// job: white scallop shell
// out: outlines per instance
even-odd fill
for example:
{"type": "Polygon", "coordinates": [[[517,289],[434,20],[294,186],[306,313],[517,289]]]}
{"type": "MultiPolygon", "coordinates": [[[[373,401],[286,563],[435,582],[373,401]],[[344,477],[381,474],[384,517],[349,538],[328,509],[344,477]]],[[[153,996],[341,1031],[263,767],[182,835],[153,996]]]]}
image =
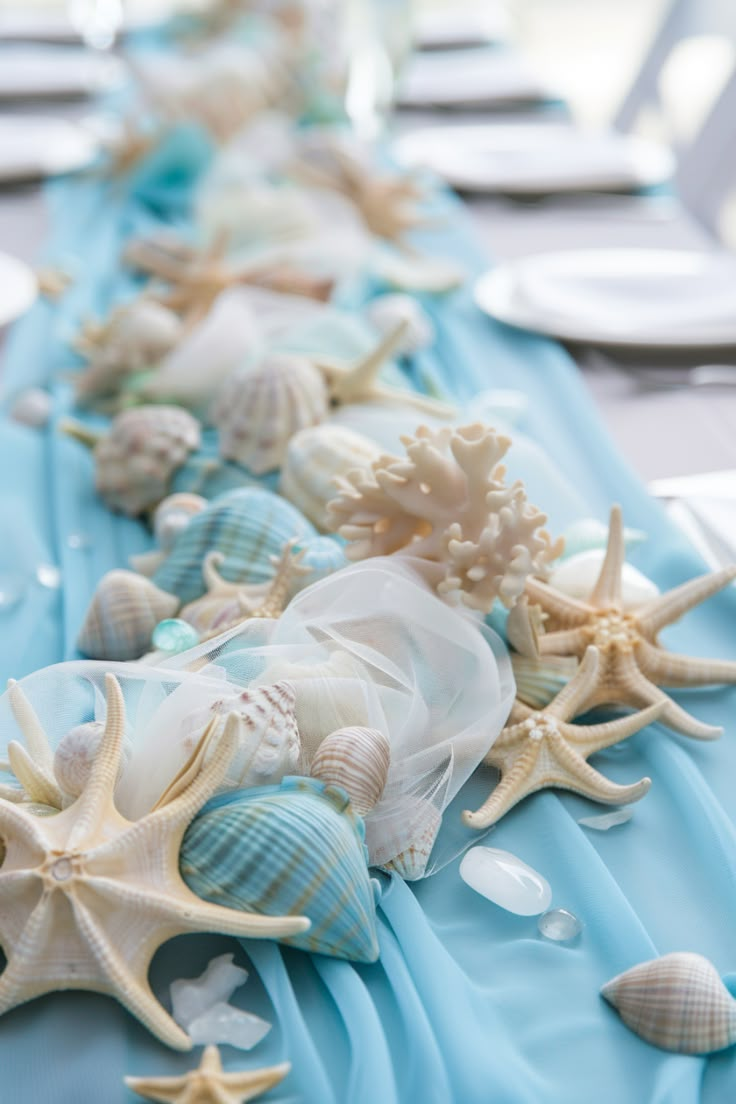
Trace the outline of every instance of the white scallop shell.
{"type": "Polygon", "coordinates": [[[723,1049],[736,1041],[736,1002],[709,960],[698,954],[678,952],[640,964],[615,977],[603,986],[600,993],[617,1011],[626,1025],[643,1039],[665,1050],[686,1054],[707,1054],[723,1049]]]}
{"type": "Polygon", "coordinates": [[[311,762],[310,775],[323,781],[341,786],[349,795],[352,807],[359,815],[365,815],[378,803],[385,787],[390,763],[390,745],[384,734],[378,729],[354,726],[337,730],[324,739],[311,762]]]}
{"type": "Polygon", "coordinates": [[[153,630],[160,620],[174,616],[180,605],[179,598],[161,590],[145,577],[125,570],[114,570],[105,575],[98,584],[89,607],[76,644],[82,653],[94,659],[126,660],[137,659],[149,649],[153,630]]]}
{"type": "Polygon", "coordinates": [[[305,429],[296,434],[289,444],[282,470],[279,489],[281,494],[295,505],[320,529],[328,530],[326,504],[336,496],[335,478],[345,474],[348,470],[367,467],[381,455],[381,450],[373,441],[343,426],[324,424],[305,429]]]}
{"type": "MultiPolygon", "coordinates": [[[[104,721],[90,721],[74,727],[63,736],[54,753],[53,769],[56,780],[65,794],[75,798],[81,793],[88,779],[104,730],[104,721]]],[[[130,745],[126,742],[123,747],[123,754],[119,769],[119,775],[123,771],[130,756],[130,745]]]]}
{"type": "Polygon", "coordinates": [[[407,322],[407,327],[401,345],[395,350],[397,354],[409,354],[431,345],[435,338],[435,330],[431,319],[418,301],[410,295],[399,293],[392,293],[376,297],[367,306],[365,312],[369,320],[381,336],[385,337],[394,332],[399,322],[407,322]]]}
{"type": "MultiPolygon", "coordinates": [[[[605,555],[605,548],[589,550],[574,554],[554,567],[548,579],[548,585],[574,598],[585,601],[595,586],[605,555]]],[[[626,561],[623,566],[621,599],[624,610],[631,610],[657,596],[660,592],[658,587],[648,578],[626,561]]]]}

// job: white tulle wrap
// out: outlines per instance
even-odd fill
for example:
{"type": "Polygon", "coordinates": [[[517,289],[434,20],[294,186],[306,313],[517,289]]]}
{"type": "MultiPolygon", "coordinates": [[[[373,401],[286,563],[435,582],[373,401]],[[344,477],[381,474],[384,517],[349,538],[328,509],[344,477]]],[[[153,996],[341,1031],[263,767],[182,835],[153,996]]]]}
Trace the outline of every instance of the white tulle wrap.
{"type": "MultiPolygon", "coordinates": [[[[243,689],[287,679],[294,688],[305,771],[321,740],[336,728],[358,724],[381,729],[390,741],[391,763],[384,795],[365,819],[371,862],[379,866],[434,836],[443,810],[481,761],[504,724],[513,701],[514,681],[503,642],[481,623],[446,606],[413,575],[410,567],[387,558],[359,563],[301,591],[278,621],[254,620],[198,648],[152,664],[66,663],[37,672],[22,681],[22,689],[35,709],[53,748],[68,730],[81,722],[104,717],[103,677],[109,670],[119,678],[125,695],[131,756],[115,793],[121,812],[134,819],[149,810],[188,757],[194,729],[203,727],[212,705],[243,689]]],[[[11,739],[21,739],[6,693],[0,700],[0,757],[11,739]]]]}

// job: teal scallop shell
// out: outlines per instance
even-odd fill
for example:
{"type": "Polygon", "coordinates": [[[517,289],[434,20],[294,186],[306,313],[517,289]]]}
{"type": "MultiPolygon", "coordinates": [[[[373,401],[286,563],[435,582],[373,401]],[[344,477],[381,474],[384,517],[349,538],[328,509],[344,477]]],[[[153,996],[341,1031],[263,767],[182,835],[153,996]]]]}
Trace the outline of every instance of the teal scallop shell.
{"type": "Polygon", "coordinates": [[[361,962],[374,962],[378,957],[374,893],[368,871],[363,821],[352,809],[343,789],[305,777],[286,777],[279,785],[240,790],[214,798],[188,827],[180,851],[180,870],[187,885],[199,896],[218,905],[270,915],[306,915],[311,921],[310,931],[280,941],[308,951],[361,962]]]}
{"type": "Polygon", "coordinates": [[[153,575],[153,580],[158,587],[178,596],[183,603],[188,603],[204,595],[205,586],[202,574],[202,565],[205,555],[212,550],[220,551],[226,558],[217,568],[222,577],[231,582],[260,583],[271,580],[274,570],[269,557],[281,554],[284,543],[294,537],[304,540],[318,536],[315,528],[297,509],[280,496],[259,487],[248,487],[227,492],[213,500],[207,508],[193,518],[177,538],[170,554],[153,575]]]}

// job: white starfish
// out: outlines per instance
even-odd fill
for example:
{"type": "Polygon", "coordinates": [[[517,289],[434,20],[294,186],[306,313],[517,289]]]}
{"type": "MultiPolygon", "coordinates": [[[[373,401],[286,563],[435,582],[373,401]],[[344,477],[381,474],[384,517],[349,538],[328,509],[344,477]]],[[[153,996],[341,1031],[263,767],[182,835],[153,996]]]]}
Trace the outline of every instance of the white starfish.
{"type": "Polygon", "coordinates": [[[501,770],[501,779],[485,803],[476,812],[464,811],[463,821],[473,828],[486,828],[499,819],[523,798],[542,789],[551,787],[567,789],[604,803],[625,803],[637,800],[649,791],[651,782],[648,777],[628,786],[619,785],[606,778],[586,762],[587,757],[630,736],[658,718],[666,708],[663,700],[642,711],[609,722],[592,725],[575,725],[567,722],[582,711],[598,677],[600,662],[598,650],[591,645],[575,675],[541,713],[517,701],[512,712],[512,724],[504,728],[483,761],[501,770]]]}
{"type": "Polygon", "coordinates": [[[127,1087],[146,1099],[164,1104],[243,1104],[261,1095],[286,1077],[291,1068],[289,1063],[253,1070],[234,1072],[223,1072],[218,1046],[210,1045],[205,1048],[199,1068],[180,1076],[160,1077],[128,1077],[124,1079],[127,1087]]]}
{"type": "MultiPolygon", "coordinates": [[[[116,678],[106,675],[107,716],[104,733],[86,785],[75,802],[54,816],[41,818],[6,800],[0,800],[0,834],[7,851],[0,873],[0,943],[8,961],[0,980],[0,1014],[40,995],[60,989],[85,989],[114,996],[164,1043],[181,1050],[191,1049],[192,1041],[157,1002],[146,979],[150,963],[160,944],[185,932],[215,932],[250,937],[279,937],[304,931],[310,926],[306,917],[263,917],[202,902],[184,883],[177,867],[181,841],[188,824],[222,781],[237,744],[236,725],[230,717],[207,765],[170,801],[134,823],[127,820],[116,810],[112,794],[118,776],[125,722],[124,698],[116,678]]],[[[214,730],[211,725],[201,739],[208,742],[214,730]]]]}

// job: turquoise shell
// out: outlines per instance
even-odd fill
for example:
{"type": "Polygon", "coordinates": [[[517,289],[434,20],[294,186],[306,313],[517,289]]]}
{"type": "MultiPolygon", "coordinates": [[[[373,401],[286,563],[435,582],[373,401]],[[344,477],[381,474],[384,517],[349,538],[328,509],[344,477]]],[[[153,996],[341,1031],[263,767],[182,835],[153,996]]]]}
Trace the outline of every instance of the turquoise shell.
{"type": "Polygon", "coordinates": [[[310,778],[287,777],[279,785],[240,790],[214,798],[192,822],[184,837],[180,854],[180,871],[187,885],[199,896],[218,905],[269,915],[305,915],[312,921],[310,931],[280,941],[308,951],[361,962],[374,962],[378,957],[374,893],[368,871],[363,821],[352,809],[343,789],[310,778]]]}
{"type": "Polygon", "coordinates": [[[272,579],[274,570],[269,557],[281,554],[284,543],[294,537],[306,540],[317,536],[316,529],[297,509],[280,496],[258,487],[248,487],[228,492],[213,500],[207,508],[195,516],[178,536],[168,557],[159,567],[152,578],[157,586],[177,595],[183,603],[188,603],[202,596],[206,590],[201,570],[204,557],[211,549],[224,553],[225,559],[218,567],[220,575],[230,582],[261,583],[272,579]]]}
{"type": "Polygon", "coordinates": [[[301,588],[325,578],[329,575],[349,565],[344,549],[344,543],[328,536],[318,536],[301,542],[305,552],[301,562],[303,566],[311,567],[310,575],[300,577],[301,588]]]}

